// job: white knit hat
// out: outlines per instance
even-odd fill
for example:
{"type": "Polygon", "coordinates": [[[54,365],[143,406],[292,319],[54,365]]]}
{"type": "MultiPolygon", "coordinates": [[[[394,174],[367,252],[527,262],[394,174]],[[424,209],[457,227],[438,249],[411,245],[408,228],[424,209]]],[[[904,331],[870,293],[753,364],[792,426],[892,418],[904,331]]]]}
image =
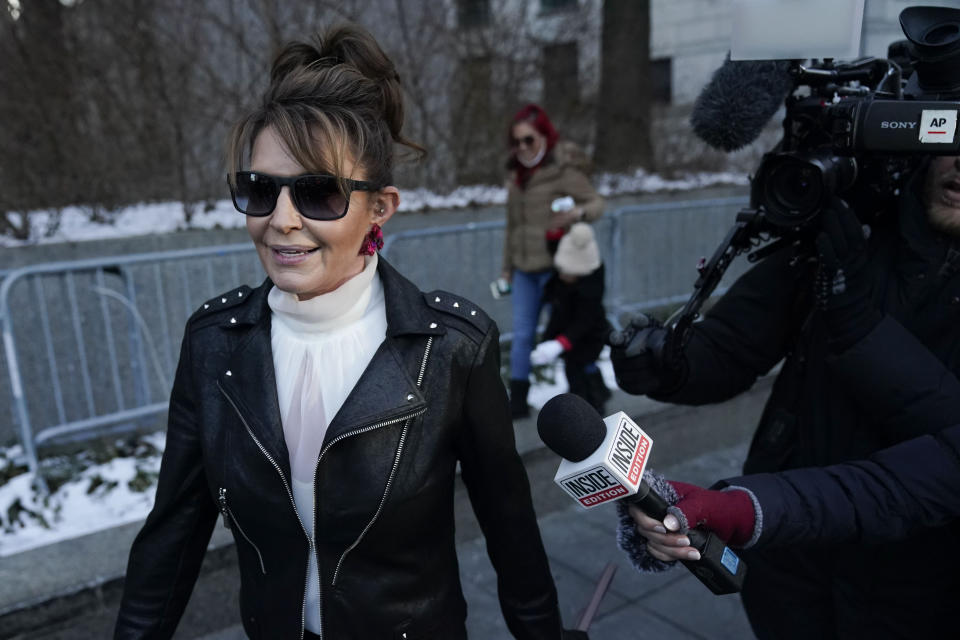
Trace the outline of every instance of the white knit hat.
{"type": "Polygon", "coordinates": [[[569,230],[560,240],[554,259],[554,264],[558,271],[566,275],[577,276],[587,275],[600,267],[601,263],[598,247],[592,227],[586,223],[580,222],[572,225],[569,230]]]}

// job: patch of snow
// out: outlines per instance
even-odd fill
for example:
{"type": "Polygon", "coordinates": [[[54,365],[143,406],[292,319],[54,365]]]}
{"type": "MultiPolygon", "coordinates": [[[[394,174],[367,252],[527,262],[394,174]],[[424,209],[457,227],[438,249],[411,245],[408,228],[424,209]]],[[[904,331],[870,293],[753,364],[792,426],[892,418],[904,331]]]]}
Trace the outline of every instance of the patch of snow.
{"type": "MultiPolygon", "coordinates": [[[[528,396],[528,404],[539,412],[545,403],[557,395],[568,392],[568,384],[564,374],[564,368],[561,359],[552,364],[544,366],[542,370],[548,378],[552,378],[552,382],[548,380],[532,381],[528,396]]],[[[610,389],[617,389],[615,374],[609,358],[609,347],[605,346],[598,359],[597,364],[606,385],[610,389]]]]}
{"type": "Polygon", "coordinates": [[[623,193],[644,193],[664,191],[682,191],[698,189],[721,184],[740,185],[749,185],[749,180],[746,174],[726,172],[703,172],[686,174],[679,178],[667,179],[657,174],[648,173],[642,169],[638,169],[632,174],[614,174],[604,173],[596,177],[595,182],[599,193],[604,196],[608,196],[623,193]]]}
{"type": "Polygon", "coordinates": [[[501,186],[473,185],[459,187],[448,194],[437,194],[421,188],[401,191],[400,211],[421,211],[431,209],[452,209],[483,205],[502,205],[506,203],[507,189],[501,186]]]}
{"type": "MultiPolygon", "coordinates": [[[[0,557],[144,519],[152,507],[156,486],[152,484],[144,491],[133,491],[128,484],[138,473],[155,474],[159,470],[161,455],[157,454],[142,458],[119,457],[102,464],[90,466],[48,496],[39,493],[33,488],[34,474],[24,473],[14,477],[0,488],[0,557]],[[11,506],[18,503],[20,507],[36,515],[30,515],[22,510],[16,522],[10,522],[11,506]]],[[[144,438],[162,453],[165,435],[162,431],[144,438]]],[[[6,451],[5,458],[16,459],[10,448],[6,451]]]]}

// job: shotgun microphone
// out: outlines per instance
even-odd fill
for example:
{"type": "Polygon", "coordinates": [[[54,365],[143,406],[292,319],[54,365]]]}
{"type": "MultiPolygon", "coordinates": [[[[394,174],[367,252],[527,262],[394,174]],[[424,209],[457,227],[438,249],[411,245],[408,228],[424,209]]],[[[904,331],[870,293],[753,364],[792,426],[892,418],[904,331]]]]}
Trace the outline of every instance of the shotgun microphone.
{"type": "Polygon", "coordinates": [[[716,71],[697,97],[690,116],[690,123],[696,135],[713,148],[727,152],[735,151],[748,145],[758,138],[764,127],[777,111],[793,88],[795,82],[789,72],[791,62],[784,60],[754,60],[732,61],[729,56],[716,71]]]}

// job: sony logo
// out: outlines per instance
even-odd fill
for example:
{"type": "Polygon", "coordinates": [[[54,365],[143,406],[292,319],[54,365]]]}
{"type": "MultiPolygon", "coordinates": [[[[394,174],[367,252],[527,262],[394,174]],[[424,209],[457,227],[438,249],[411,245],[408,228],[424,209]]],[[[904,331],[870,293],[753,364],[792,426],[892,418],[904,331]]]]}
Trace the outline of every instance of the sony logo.
{"type": "Polygon", "coordinates": [[[886,129],[914,129],[918,126],[916,122],[889,121],[881,121],[880,127],[886,129]]]}

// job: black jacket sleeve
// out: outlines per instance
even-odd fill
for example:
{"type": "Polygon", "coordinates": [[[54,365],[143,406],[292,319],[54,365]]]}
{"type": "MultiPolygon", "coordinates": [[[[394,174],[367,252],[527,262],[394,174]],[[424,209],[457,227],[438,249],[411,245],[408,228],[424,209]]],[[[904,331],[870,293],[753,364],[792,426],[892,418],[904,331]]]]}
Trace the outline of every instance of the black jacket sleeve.
{"type": "Polygon", "coordinates": [[[902,539],[918,529],[942,525],[960,515],[960,425],[954,425],[936,434],[918,437],[878,452],[866,460],[818,468],[799,469],[770,474],[759,474],[727,479],[720,484],[745,487],[754,493],[762,509],[762,530],[756,546],[774,547],[790,545],[833,544],[850,542],[872,543],[902,539]]]}
{"type": "Polygon", "coordinates": [[[170,401],[166,445],[162,459],[154,507],[134,542],[130,553],[122,598],[114,638],[119,639],[156,639],[172,637],[191,593],[216,521],[217,509],[209,493],[203,468],[190,356],[189,329],[185,336],[170,401]]]}
{"type": "Polygon", "coordinates": [[[793,251],[788,248],[771,255],[741,276],[694,327],[691,339],[684,351],[688,372],[685,383],[667,394],[650,394],[656,399],[673,403],[699,405],[727,400],[750,388],[759,376],[764,375],[785,356],[791,339],[802,323],[807,312],[799,303],[803,282],[801,270],[793,264],[793,251]]]}
{"type": "Polygon", "coordinates": [[[459,444],[462,478],[470,496],[472,505],[486,540],[488,555],[497,574],[499,598],[507,626],[517,639],[559,639],[562,635],[557,595],[536,520],[527,475],[516,448],[506,393],[499,375],[499,345],[497,327],[493,324],[481,343],[465,392],[463,426],[459,444]]]}
{"type": "Polygon", "coordinates": [[[843,353],[830,359],[830,364],[863,410],[894,440],[898,441],[937,431],[954,423],[960,414],[960,380],[914,336],[888,314],[867,336],[843,353]]]}

